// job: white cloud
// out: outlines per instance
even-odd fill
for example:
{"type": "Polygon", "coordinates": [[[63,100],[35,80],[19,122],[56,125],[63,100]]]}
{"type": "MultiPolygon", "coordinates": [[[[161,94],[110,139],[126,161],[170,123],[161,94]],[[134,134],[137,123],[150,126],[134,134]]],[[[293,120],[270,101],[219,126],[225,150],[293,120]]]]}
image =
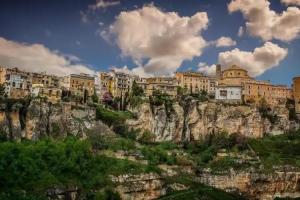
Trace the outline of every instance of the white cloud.
{"type": "Polygon", "coordinates": [[[216,74],[216,65],[212,64],[214,65],[208,66],[209,65],[202,66],[198,65],[199,69],[198,67],[198,71],[203,73],[209,76],[215,76],[216,74]]]}
{"type": "Polygon", "coordinates": [[[120,4],[120,1],[108,0],[96,0],[96,3],[91,5],[89,5],[89,9],[94,11],[98,9],[106,9],[104,8],[115,6],[120,4]]]}
{"type": "Polygon", "coordinates": [[[286,5],[295,5],[300,6],[300,0],[282,0],[280,1],[286,5]]]}
{"type": "Polygon", "coordinates": [[[151,75],[147,73],[146,74],[143,67],[136,67],[132,69],[130,69],[126,66],[120,67],[113,66],[112,68],[111,66],[111,69],[116,71],[117,72],[121,72],[132,75],[137,75],[141,77],[151,77],[151,75]]]}
{"type": "Polygon", "coordinates": [[[227,47],[234,46],[236,45],[236,41],[233,40],[229,37],[220,37],[219,39],[214,42],[217,48],[218,47],[227,47]]]}
{"type": "Polygon", "coordinates": [[[61,54],[57,51],[52,51],[41,44],[26,44],[8,40],[4,38],[0,37],[0,56],[1,66],[16,67],[27,71],[38,72],[43,72],[43,71],[61,76],[66,75],[72,73],[85,73],[92,74],[95,72],[86,66],[81,64],[72,64],[81,60],[77,57],[72,55],[65,55],[61,54]]]}
{"type": "Polygon", "coordinates": [[[244,32],[244,28],[241,26],[240,25],[238,32],[238,36],[241,37],[243,36],[244,32]]]}
{"type": "Polygon", "coordinates": [[[208,44],[201,35],[201,32],[207,28],[209,20],[206,12],[199,12],[190,17],[182,17],[174,12],[164,12],[160,10],[152,5],[149,5],[142,8],[131,11],[125,11],[121,12],[114,23],[110,27],[109,33],[115,35],[117,44],[122,51],[122,55],[131,57],[135,63],[136,63],[144,69],[145,73],[159,75],[168,75],[173,73],[177,70],[184,60],[191,60],[196,56],[201,56],[203,48],[208,44]]]}
{"type": "Polygon", "coordinates": [[[218,58],[219,62],[222,66],[227,67],[234,65],[237,65],[242,67],[249,71],[250,76],[258,76],[262,74],[266,71],[276,66],[287,56],[288,50],[280,47],[277,45],[270,42],[266,42],[262,47],[255,48],[253,52],[242,51],[237,48],[233,50],[220,53],[218,58]]]}
{"type": "Polygon", "coordinates": [[[287,10],[279,14],[274,11],[270,9],[270,2],[267,0],[232,0],[228,5],[228,9],[230,13],[238,11],[242,12],[243,16],[247,20],[246,25],[247,30],[250,35],[257,37],[259,37],[265,41],[276,39],[287,42],[295,39],[300,36],[300,9],[296,7],[288,7],[287,10]]]}
{"type": "MultiPolygon", "coordinates": [[[[119,5],[122,2],[115,0],[95,0],[97,1],[93,4],[89,5],[87,9],[84,11],[80,11],[81,21],[84,23],[88,23],[90,22],[92,17],[96,12],[98,10],[104,10],[104,11],[109,7],[111,7],[119,5]]],[[[100,23],[98,24],[101,26],[103,26],[100,23]]]]}

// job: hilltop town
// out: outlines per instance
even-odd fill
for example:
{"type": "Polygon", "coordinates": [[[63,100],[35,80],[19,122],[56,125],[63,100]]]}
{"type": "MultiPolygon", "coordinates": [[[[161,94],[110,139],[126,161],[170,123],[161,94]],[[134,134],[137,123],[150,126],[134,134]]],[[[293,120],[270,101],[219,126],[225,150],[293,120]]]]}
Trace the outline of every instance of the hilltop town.
{"type": "Polygon", "coordinates": [[[293,88],[283,85],[275,85],[267,81],[259,81],[249,76],[247,71],[241,67],[235,65],[224,68],[217,64],[216,71],[216,76],[212,77],[204,75],[203,73],[191,71],[181,72],[176,72],[174,76],[170,77],[157,77],[145,78],[134,75],[112,70],[109,72],[100,72],[95,75],[82,74],[72,74],[62,77],[45,73],[36,73],[24,71],[17,68],[0,67],[0,83],[4,88],[4,93],[7,98],[16,99],[20,99],[27,96],[36,97],[43,97],[52,103],[56,103],[62,101],[73,101],[79,103],[85,103],[90,100],[102,102],[108,99],[120,99],[120,105],[126,95],[131,92],[133,83],[142,88],[146,97],[152,96],[155,90],[174,98],[178,95],[178,91],[187,94],[196,94],[202,92],[209,94],[217,101],[242,103],[242,102],[259,104],[263,98],[268,105],[274,105],[286,102],[286,100],[295,98],[297,114],[300,112],[300,103],[298,104],[300,97],[300,78],[294,78],[293,88]]]}
{"type": "Polygon", "coordinates": [[[13,195],[18,191],[18,200],[31,195],[36,200],[39,195],[45,199],[109,199],[151,200],[156,199],[196,199],[201,198],[214,200],[255,199],[273,200],[274,198],[299,197],[300,157],[299,153],[300,135],[299,131],[300,97],[300,78],[294,77],[292,88],[282,85],[275,85],[267,81],[260,81],[248,75],[246,70],[238,66],[218,66],[214,77],[191,71],[177,72],[171,77],[153,77],[147,78],[115,71],[100,72],[95,75],[81,74],[72,74],[63,77],[42,73],[33,73],[14,68],[0,67],[0,141],[1,169],[10,170],[5,174],[0,176],[4,190],[0,195],[0,199],[15,199],[13,195]]]}

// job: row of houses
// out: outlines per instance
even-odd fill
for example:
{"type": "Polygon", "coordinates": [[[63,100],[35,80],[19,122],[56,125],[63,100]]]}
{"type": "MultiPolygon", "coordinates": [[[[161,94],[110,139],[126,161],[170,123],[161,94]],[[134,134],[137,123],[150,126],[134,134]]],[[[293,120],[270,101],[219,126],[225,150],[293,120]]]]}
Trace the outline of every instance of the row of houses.
{"type": "Polygon", "coordinates": [[[23,98],[27,96],[36,96],[45,97],[51,102],[55,103],[61,100],[63,90],[70,91],[74,95],[83,95],[86,90],[88,95],[89,96],[94,94],[95,84],[95,78],[89,75],[85,74],[72,74],[68,76],[64,77],[59,77],[55,75],[50,75],[46,73],[38,73],[26,72],[19,69],[15,68],[0,67],[0,84],[4,86],[7,97],[14,99],[18,99],[23,98]]]}
{"type": "Polygon", "coordinates": [[[300,103],[300,78],[294,78],[294,90],[291,89],[284,85],[276,85],[272,84],[268,81],[259,81],[248,75],[247,70],[237,66],[232,66],[223,70],[219,64],[216,69],[216,76],[212,77],[207,76],[202,73],[190,71],[182,72],[177,72],[171,77],[154,77],[146,78],[112,70],[109,72],[100,72],[96,75],[80,74],[73,74],[63,77],[59,77],[54,75],[50,75],[46,73],[34,73],[22,71],[17,68],[12,68],[0,67],[0,84],[5,85],[5,92],[8,97],[17,99],[22,98],[28,95],[35,96],[47,97],[49,101],[56,102],[61,99],[63,91],[69,91],[71,95],[82,96],[91,96],[95,94],[101,99],[106,93],[110,93],[114,97],[123,97],[126,93],[130,93],[134,81],[144,90],[146,96],[151,96],[156,89],[173,97],[177,97],[178,87],[180,87],[187,93],[197,93],[201,91],[205,91],[210,94],[214,95],[216,100],[228,102],[249,102],[258,103],[264,98],[268,104],[274,105],[285,101],[289,98],[298,98],[300,103]]]}
{"type": "Polygon", "coordinates": [[[151,96],[155,90],[158,90],[169,95],[174,97],[177,96],[177,89],[179,86],[186,90],[189,93],[195,93],[199,92],[203,90],[209,93],[214,93],[217,81],[216,77],[208,77],[201,73],[197,72],[190,71],[186,72],[176,72],[173,77],[158,77],[142,78],[138,76],[132,75],[127,74],[122,72],[111,71],[109,72],[99,72],[100,86],[101,90],[100,94],[105,94],[103,93],[109,92],[115,97],[119,97],[130,91],[132,85],[134,81],[144,90],[146,96],[151,96]]]}
{"type": "Polygon", "coordinates": [[[289,99],[293,98],[293,90],[285,85],[276,85],[272,84],[268,81],[262,81],[256,80],[252,77],[249,76],[247,70],[237,66],[232,66],[222,71],[221,66],[217,66],[218,81],[218,85],[215,92],[216,98],[218,100],[227,101],[248,102],[259,103],[263,98],[269,105],[275,105],[279,103],[284,103],[289,97],[289,99]]]}

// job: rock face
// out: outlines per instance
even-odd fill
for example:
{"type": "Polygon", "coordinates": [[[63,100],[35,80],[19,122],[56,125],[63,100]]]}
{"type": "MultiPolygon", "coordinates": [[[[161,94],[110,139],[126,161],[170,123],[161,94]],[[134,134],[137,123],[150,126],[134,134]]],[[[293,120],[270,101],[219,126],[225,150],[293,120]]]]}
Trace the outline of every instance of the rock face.
{"type": "Polygon", "coordinates": [[[110,129],[99,121],[95,121],[95,110],[87,107],[73,110],[71,104],[65,103],[54,105],[38,101],[31,101],[29,105],[25,107],[18,106],[20,107],[8,112],[4,110],[0,111],[0,125],[2,133],[5,133],[9,138],[14,139],[26,138],[31,140],[35,140],[47,136],[63,138],[69,135],[84,137],[86,136],[87,131],[99,130],[100,131],[111,132],[110,129]]]}
{"type": "Polygon", "coordinates": [[[121,196],[122,199],[127,200],[149,200],[156,199],[166,194],[166,191],[164,187],[165,184],[163,180],[159,175],[152,173],[148,173],[146,174],[130,175],[128,174],[117,176],[112,177],[112,181],[117,185],[116,189],[121,196]]]}
{"type": "Polygon", "coordinates": [[[236,191],[241,193],[246,196],[250,199],[265,200],[272,200],[278,197],[283,197],[296,198],[300,197],[300,171],[296,171],[288,169],[279,169],[268,175],[253,171],[243,171],[239,172],[231,171],[229,173],[221,174],[215,175],[217,174],[205,173],[201,174],[199,178],[199,182],[227,191],[236,191]]]}
{"type": "Polygon", "coordinates": [[[174,111],[168,116],[164,106],[152,107],[148,104],[142,104],[137,110],[133,110],[137,115],[137,119],[131,120],[127,120],[128,125],[133,128],[137,128],[143,130],[150,130],[156,137],[156,141],[187,141],[198,140],[209,134],[225,131],[230,134],[237,133],[252,138],[260,138],[267,134],[282,134],[297,127],[293,122],[289,121],[289,112],[284,105],[280,105],[272,110],[272,114],[277,116],[276,122],[271,123],[267,118],[263,118],[257,108],[244,105],[224,105],[214,102],[204,102],[202,103],[192,100],[185,105],[181,106],[176,103],[173,105],[174,111]]]}

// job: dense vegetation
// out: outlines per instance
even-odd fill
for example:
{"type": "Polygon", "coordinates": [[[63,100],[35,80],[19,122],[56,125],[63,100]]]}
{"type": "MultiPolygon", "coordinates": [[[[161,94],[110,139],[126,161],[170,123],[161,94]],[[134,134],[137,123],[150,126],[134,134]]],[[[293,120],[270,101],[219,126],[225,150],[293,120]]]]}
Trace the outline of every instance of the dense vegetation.
{"type": "Polygon", "coordinates": [[[290,165],[300,167],[300,130],[295,132],[290,132],[289,134],[274,136],[267,136],[262,139],[258,140],[253,139],[248,142],[252,148],[260,158],[266,169],[270,170],[275,166],[290,165]]]}
{"type": "Polygon", "coordinates": [[[92,151],[91,144],[87,141],[82,141],[75,138],[69,138],[62,141],[55,141],[49,140],[34,142],[25,141],[20,143],[14,142],[3,142],[0,146],[0,199],[16,199],[17,196],[20,199],[45,199],[48,197],[56,198],[57,193],[61,193],[67,200],[73,191],[81,199],[106,199],[107,196],[116,195],[110,192],[113,185],[109,178],[109,175],[115,175],[127,173],[139,173],[149,171],[145,166],[130,161],[113,158],[95,154],[92,151]]]}

